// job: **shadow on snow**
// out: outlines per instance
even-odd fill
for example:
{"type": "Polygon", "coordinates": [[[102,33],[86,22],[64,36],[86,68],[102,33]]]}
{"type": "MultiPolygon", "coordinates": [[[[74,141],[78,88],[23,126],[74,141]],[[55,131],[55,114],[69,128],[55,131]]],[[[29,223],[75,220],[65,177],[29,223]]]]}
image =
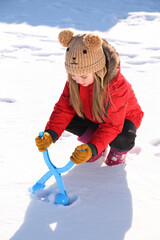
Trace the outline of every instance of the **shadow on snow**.
{"type": "Polygon", "coordinates": [[[96,163],[88,164],[88,163],[76,166],[66,175],[63,178],[68,194],[68,196],[72,198],[72,204],[68,206],[56,205],[54,203],[48,202],[48,194],[56,195],[54,188],[57,188],[56,184],[50,186],[47,191],[42,190],[40,199],[33,197],[26,211],[24,222],[11,239],[12,240],[45,239],[49,240],[54,239],[62,239],[66,238],[71,240],[92,239],[92,240],[103,239],[105,235],[108,239],[117,240],[123,240],[132,223],[132,203],[131,194],[127,184],[126,176],[125,165],[121,165],[113,167],[101,166],[103,162],[99,159],[96,163]],[[53,224],[57,225],[54,230],[50,226],[53,224]]]}

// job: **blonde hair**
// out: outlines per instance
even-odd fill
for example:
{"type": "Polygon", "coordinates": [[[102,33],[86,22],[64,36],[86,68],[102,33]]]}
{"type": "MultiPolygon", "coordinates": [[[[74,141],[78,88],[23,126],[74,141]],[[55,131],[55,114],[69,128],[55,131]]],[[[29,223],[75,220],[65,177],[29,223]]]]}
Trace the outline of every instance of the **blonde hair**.
{"type": "MultiPolygon", "coordinates": [[[[109,88],[107,88],[107,97],[105,97],[105,94],[107,82],[105,80],[105,76],[104,79],[104,87],[102,87],[100,77],[95,73],[93,74],[94,78],[93,99],[93,104],[92,111],[93,119],[98,121],[99,122],[103,122],[105,118],[105,111],[107,103],[107,100],[110,95],[109,92],[109,88]]],[[[70,104],[72,105],[78,116],[84,118],[84,114],[83,109],[80,98],[79,88],[79,84],[77,84],[75,80],[73,80],[71,75],[69,73],[68,76],[69,83],[70,97],[70,104]]]]}
{"type": "MultiPolygon", "coordinates": [[[[101,123],[101,122],[105,121],[106,109],[108,106],[109,102],[113,105],[110,92],[110,84],[109,84],[116,75],[117,75],[120,63],[118,54],[113,47],[109,45],[107,41],[103,39],[103,43],[102,46],[106,59],[106,66],[107,71],[104,76],[103,79],[101,79],[98,72],[97,73],[93,73],[94,79],[93,98],[92,115],[94,120],[96,120],[101,123]]],[[[70,93],[70,104],[72,105],[78,116],[84,118],[84,113],[80,98],[79,87],[79,85],[72,78],[70,74],[68,74],[69,85],[70,93]]]]}

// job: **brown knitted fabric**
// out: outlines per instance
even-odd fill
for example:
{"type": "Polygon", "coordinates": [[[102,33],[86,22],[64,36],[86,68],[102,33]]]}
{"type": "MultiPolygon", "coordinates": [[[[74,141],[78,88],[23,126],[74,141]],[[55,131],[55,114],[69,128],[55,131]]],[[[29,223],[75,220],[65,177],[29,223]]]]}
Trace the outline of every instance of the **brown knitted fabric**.
{"type": "Polygon", "coordinates": [[[54,143],[53,142],[51,135],[47,132],[46,131],[41,139],[38,135],[35,139],[35,141],[39,151],[41,152],[46,151],[46,147],[47,148],[52,144],[50,143],[54,143]]]}
{"type": "Polygon", "coordinates": [[[100,37],[94,34],[81,34],[74,36],[73,37],[73,32],[69,30],[64,30],[59,33],[59,42],[65,47],[67,47],[66,52],[65,61],[65,65],[67,73],[74,75],[82,76],[85,75],[92,73],[99,72],[101,76],[100,70],[104,71],[106,61],[104,53],[102,47],[102,41],[100,37]]]}
{"type": "Polygon", "coordinates": [[[85,162],[89,160],[92,156],[92,151],[88,144],[83,144],[81,145],[76,147],[74,153],[73,151],[71,158],[70,156],[70,160],[71,160],[76,164],[80,164],[85,162]]]}

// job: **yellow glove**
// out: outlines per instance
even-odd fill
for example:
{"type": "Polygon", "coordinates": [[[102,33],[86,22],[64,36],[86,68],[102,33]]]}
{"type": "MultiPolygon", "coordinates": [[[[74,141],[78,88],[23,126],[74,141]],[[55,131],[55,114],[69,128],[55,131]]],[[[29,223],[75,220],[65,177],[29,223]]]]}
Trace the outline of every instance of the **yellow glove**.
{"type": "Polygon", "coordinates": [[[75,148],[75,151],[73,152],[71,158],[70,156],[70,160],[74,162],[76,164],[80,164],[85,162],[89,160],[92,156],[92,152],[90,147],[86,144],[83,144],[75,148]]]}
{"type": "Polygon", "coordinates": [[[50,143],[54,143],[53,142],[51,135],[47,132],[46,131],[41,139],[38,135],[35,139],[35,141],[39,151],[41,152],[46,151],[46,146],[47,148],[52,144],[50,143]]]}

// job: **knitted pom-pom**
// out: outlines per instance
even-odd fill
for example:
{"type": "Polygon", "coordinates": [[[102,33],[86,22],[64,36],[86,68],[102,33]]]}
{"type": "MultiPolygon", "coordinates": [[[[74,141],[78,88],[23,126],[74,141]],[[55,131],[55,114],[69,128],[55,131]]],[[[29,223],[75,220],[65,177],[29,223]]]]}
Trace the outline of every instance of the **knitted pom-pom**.
{"type": "Polygon", "coordinates": [[[92,34],[86,34],[83,40],[84,43],[86,47],[90,49],[95,50],[101,47],[102,41],[100,37],[96,35],[92,34]]]}
{"type": "Polygon", "coordinates": [[[67,47],[72,39],[74,34],[72,31],[68,30],[63,30],[59,33],[58,38],[59,42],[63,45],[61,46],[67,47]]]}

